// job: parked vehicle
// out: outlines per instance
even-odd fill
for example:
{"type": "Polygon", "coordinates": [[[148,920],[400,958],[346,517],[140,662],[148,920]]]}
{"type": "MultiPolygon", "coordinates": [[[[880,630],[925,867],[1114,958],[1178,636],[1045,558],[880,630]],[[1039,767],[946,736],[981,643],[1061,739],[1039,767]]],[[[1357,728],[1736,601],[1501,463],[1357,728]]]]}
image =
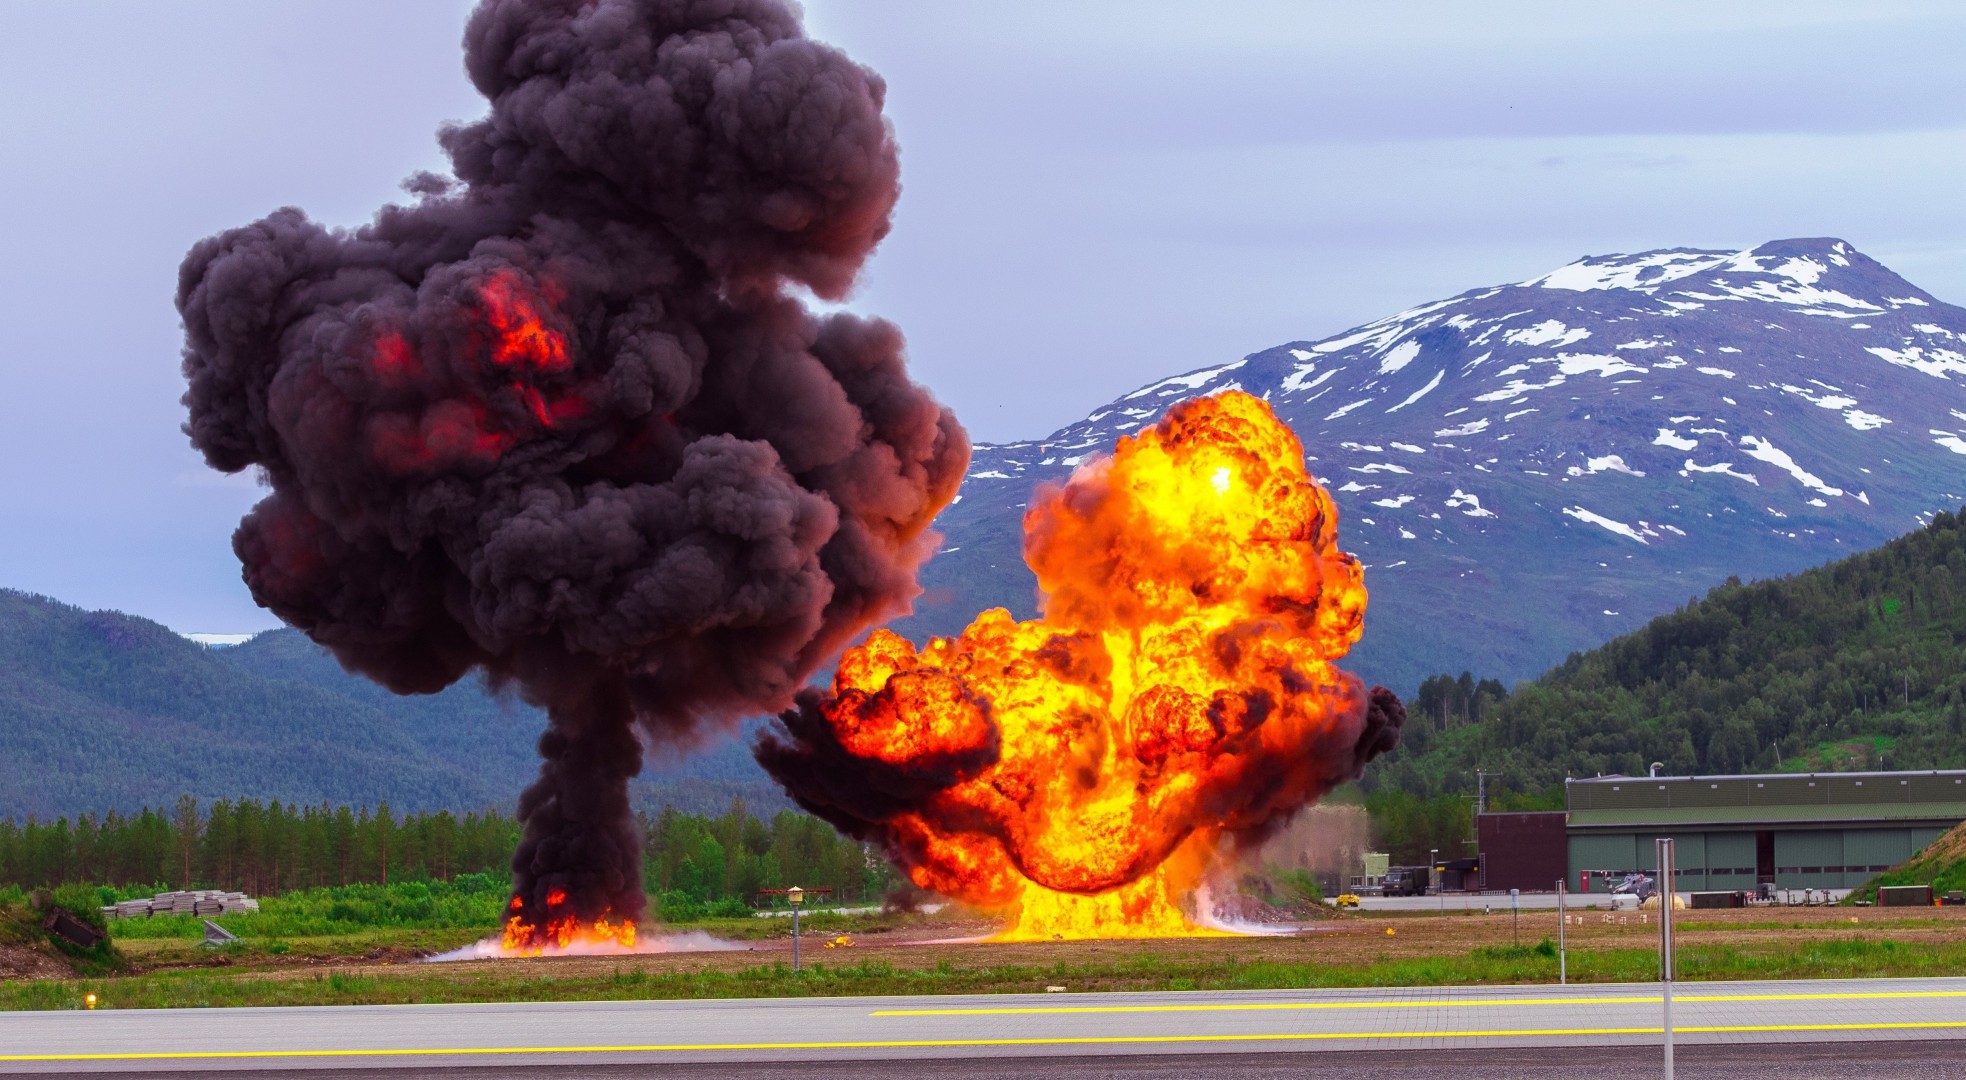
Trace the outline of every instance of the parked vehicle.
{"type": "Polygon", "coordinates": [[[1430,868],[1423,866],[1409,866],[1405,867],[1391,867],[1388,871],[1383,883],[1383,893],[1387,896],[1417,896],[1426,895],[1429,889],[1431,879],[1430,868]]]}

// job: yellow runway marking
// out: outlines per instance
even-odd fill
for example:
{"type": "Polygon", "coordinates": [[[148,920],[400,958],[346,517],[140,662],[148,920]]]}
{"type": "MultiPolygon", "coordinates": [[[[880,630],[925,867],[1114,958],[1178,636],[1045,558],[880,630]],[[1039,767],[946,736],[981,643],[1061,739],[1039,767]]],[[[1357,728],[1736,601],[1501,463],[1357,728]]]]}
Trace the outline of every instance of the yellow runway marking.
{"type": "MultiPolygon", "coordinates": [[[[868,1015],[881,1017],[1154,1013],[1471,1007],[1630,1004],[1660,1003],[1661,996],[1626,995],[1622,996],[1583,997],[1307,1002],[1210,1003],[1163,1005],[1055,1006],[877,1010],[868,1015]]],[[[1966,998],[1966,990],[1956,991],[1906,991],[1802,994],[1675,995],[1675,1002],[1708,1002],[1729,1003],[1756,1002],[1843,1001],[1907,999],[1966,998]]]]}
{"type": "MultiPolygon", "coordinates": [[[[120,1061],[426,1057],[775,1051],[962,1048],[1342,1041],[1379,1039],[1566,1038],[1620,1035],[1662,1035],[1662,1028],[1625,1027],[1621,1028],[1513,1029],[1418,1032],[1339,1032],[918,1040],[584,1046],[338,1049],[320,1050],[207,1051],[0,1055],[0,1063],[67,1063],[120,1061]]],[[[1966,1021],[1934,1021],[1926,1022],[1674,1027],[1679,1034],[1805,1033],[1966,1029],[1966,1021]]]]}

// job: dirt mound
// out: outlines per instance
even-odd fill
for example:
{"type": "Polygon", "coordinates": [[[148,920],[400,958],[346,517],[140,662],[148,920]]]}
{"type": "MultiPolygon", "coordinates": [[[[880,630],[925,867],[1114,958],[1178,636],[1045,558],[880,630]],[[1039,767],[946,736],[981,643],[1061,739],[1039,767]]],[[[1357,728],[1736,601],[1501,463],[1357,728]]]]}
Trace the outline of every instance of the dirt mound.
{"type": "Polygon", "coordinates": [[[1939,838],[1925,848],[1918,857],[1920,861],[1935,860],[1941,862],[1952,862],[1966,859],[1966,824],[1962,824],[1939,838]]]}
{"type": "Polygon", "coordinates": [[[0,979],[21,980],[56,978],[73,978],[76,972],[52,947],[40,944],[0,941],[0,979]]]}

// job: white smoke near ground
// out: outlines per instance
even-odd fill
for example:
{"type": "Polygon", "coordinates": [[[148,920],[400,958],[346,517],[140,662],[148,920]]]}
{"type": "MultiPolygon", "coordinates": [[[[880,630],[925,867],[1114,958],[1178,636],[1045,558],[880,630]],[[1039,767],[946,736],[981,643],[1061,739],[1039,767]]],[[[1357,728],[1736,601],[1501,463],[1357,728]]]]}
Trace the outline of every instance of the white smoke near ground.
{"type": "MultiPolygon", "coordinates": [[[[743,951],[747,946],[717,938],[701,931],[662,935],[640,935],[632,947],[611,941],[576,941],[564,947],[548,946],[538,952],[523,955],[556,956],[614,956],[743,951]]],[[[500,937],[491,937],[449,952],[426,958],[426,962],[441,962],[514,958],[518,955],[506,950],[500,937]]]]}
{"type": "Polygon", "coordinates": [[[1260,846],[1223,853],[1223,859],[1192,896],[1195,922],[1208,929],[1242,935],[1273,936],[1294,934],[1322,928],[1305,926],[1303,905],[1311,899],[1303,890],[1308,882],[1316,882],[1328,899],[1333,889],[1344,890],[1350,876],[1357,874],[1370,842],[1370,820],[1362,805],[1315,805],[1304,810],[1266,838],[1260,846]]]}
{"type": "Polygon", "coordinates": [[[1293,923],[1264,923],[1247,920],[1232,913],[1229,908],[1217,899],[1209,883],[1205,882],[1194,892],[1195,918],[1197,923],[1207,929],[1244,936],[1289,936],[1299,932],[1300,927],[1293,923]]]}

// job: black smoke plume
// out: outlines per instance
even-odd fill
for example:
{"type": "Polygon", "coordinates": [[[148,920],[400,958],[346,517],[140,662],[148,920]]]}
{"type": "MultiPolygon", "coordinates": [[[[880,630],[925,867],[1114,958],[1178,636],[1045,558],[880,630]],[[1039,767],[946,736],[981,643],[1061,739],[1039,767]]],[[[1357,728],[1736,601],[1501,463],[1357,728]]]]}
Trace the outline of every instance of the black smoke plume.
{"type": "Polygon", "coordinates": [[[906,376],[899,331],[881,320],[808,314],[793,288],[840,299],[889,225],[899,174],[879,76],[803,35],[796,9],[784,0],[483,0],[465,29],[465,68],[491,106],[486,118],[440,132],[456,177],[414,176],[410,200],[354,231],[324,228],[293,208],[197,243],[182,265],[177,301],[185,325],[186,433],[216,470],[258,469],[272,492],[244,519],[233,540],[254,598],[361,673],[400,693],[434,693],[476,668],[549,711],[540,777],[524,794],[515,904],[529,923],[641,915],[640,849],[625,793],[647,740],[676,743],[738,716],[786,707],[796,688],[854,634],[908,606],[933,515],[952,498],[969,454],[956,419],[906,376]]]}

